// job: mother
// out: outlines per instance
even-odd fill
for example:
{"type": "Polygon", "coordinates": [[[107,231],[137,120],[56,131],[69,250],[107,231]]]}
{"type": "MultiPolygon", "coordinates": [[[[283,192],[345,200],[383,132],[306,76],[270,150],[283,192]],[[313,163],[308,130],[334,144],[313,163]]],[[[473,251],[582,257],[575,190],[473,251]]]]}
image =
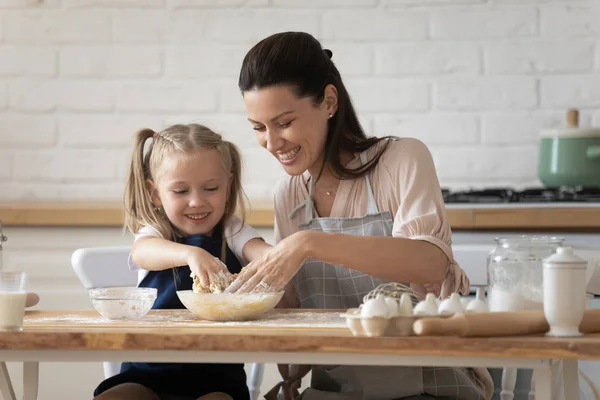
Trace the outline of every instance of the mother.
{"type": "MultiPolygon", "coordinates": [[[[278,159],[288,176],[275,187],[275,237],[277,245],[261,259],[252,263],[228,291],[280,290],[286,287],[287,301],[297,299],[301,308],[330,308],[343,309],[359,306],[363,296],[380,284],[391,281],[409,283],[419,293],[434,292],[443,298],[456,291],[465,294],[469,288],[468,279],[454,260],[451,247],[451,233],[435,168],[429,151],[422,142],[411,138],[367,137],[360,124],[350,98],[329,50],[324,50],[316,39],[307,33],[287,32],[273,35],[261,41],[250,50],[244,59],[239,80],[248,115],[259,143],[278,159]]],[[[487,399],[491,396],[491,380],[485,369],[400,367],[313,366],[311,387],[302,396],[307,399],[415,398],[487,399]]]]}

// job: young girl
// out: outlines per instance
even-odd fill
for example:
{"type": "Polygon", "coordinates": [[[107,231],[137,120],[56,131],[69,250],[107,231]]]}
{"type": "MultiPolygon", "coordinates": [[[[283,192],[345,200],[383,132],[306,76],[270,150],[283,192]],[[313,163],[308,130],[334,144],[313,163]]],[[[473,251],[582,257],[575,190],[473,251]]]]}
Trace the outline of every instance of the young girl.
{"type": "MultiPolygon", "coordinates": [[[[223,277],[239,272],[244,264],[260,256],[269,247],[255,231],[233,214],[238,207],[243,213],[244,198],[241,183],[241,158],[236,146],[202,125],[174,125],[160,133],[145,129],[137,132],[125,197],[126,227],[136,235],[131,252],[130,267],[139,268],[139,287],[153,287],[158,289],[158,296],[153,309],[185,309],[176,294],[176,290],[192,290],[193,281],[190,272],[197,277],[201,286],[207,288],[222,284],[223,277]],[[146,155],[143,149],[151,138],[146,155]]],[[[120,374],[103,381],[95,391],[95,399],[152,400],[249,399],[243,364],[137,363],[123,363],[120,374]]]]}

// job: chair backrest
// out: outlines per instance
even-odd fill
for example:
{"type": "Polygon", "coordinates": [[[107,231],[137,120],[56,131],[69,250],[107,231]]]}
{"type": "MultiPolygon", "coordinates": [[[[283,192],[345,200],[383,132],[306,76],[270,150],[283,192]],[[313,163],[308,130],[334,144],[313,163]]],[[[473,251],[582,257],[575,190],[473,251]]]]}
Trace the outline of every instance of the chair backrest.
{"type": "Polygon", "coordinates": [[[104,247],[82,248],[76,250],[73,254],[71,260],[73,269],[83,285],[87,289],[104,287],[137,286],[137,271],[131,271],[128,266],[128,259],[130,251],[130,246],[115,246],[113,247],[104,247]]]}
{"type": "MultiPolygon", "coordinates": [[[[137,286],[137,271],[131,271],[128,266],[128,259],[130,251],[130,246],[116,246],[114,247],[104,247],[82,248],[78,249],[72,254],[71,261],[73,270],[80,280],[82,284],[86,289],[106,287],[131,286],[137,286]]],[[[105,379],[120,373],[120,362],[103,362],[105,379]]]]}

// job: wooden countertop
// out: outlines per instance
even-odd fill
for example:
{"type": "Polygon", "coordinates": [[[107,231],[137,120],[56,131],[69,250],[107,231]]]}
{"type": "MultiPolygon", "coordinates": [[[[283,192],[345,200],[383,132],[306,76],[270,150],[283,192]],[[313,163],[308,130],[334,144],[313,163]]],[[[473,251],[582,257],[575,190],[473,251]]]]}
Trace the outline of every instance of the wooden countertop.
{"type": "Polygon", "coordinates": [[[188,310],[153,310],[140,321],[103,321],[94,310],[64,311],[27,311],[23,332],[0,332],[0,350],[117,350],[121,351],[152,350],[220,351],[227,352],[301,352],[404,355],[476,357],[497,357],[585,359],[600,359],[600,335],[595,334],[572,338],[552,338],[544,336],[532,336],[481,338],[441,337],[354,337],[342,323],[332,322],[336,317],[342,321],[338,313],[320,311],[322,318],[317,317],[314,326],[291,322],[286,325],[285,321],[295,321],[290,316],[307,314],[307,310],[274,310],[270,313],[280,314],[283,321],[280,325],[254,321],[239,323],[214,323],[195,319],[188,310]]]}
{"type": "MultiPolygon", "coordinates": [[[[448,207],[448,213],[453,230],[506,230],[510,229],[529,230],[562,230],[593,231],[600,232],[600,203],[597,207],[541,207],[529,206],[529,208],[458,208],[448,207]]],[[[0,203],[0,220],[8,226],[123,226],[123,209],[119,203],[33,202],[22,202],[20,203],[0,203]]],[[[271,205],[254,203],[246,221],[251,225],[257,227],[272,227],[274,218],[271,205]]]]}

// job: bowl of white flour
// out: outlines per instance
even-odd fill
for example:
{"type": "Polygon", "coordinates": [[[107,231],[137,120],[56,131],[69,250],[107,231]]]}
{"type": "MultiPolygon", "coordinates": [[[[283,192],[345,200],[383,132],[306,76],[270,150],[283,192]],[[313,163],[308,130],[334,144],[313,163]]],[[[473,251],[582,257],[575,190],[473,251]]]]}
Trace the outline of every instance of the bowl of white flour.
{"type": "Polygon", "coordinates": [[[142,318],[152,307],[157,297],[157,289],[153,288],[123,287],[112,287],[110,288],[97,288],[89,290],[89,295],[94,307],[99,314],[106,318],[116,320],[133,320],[142,318]]]}

